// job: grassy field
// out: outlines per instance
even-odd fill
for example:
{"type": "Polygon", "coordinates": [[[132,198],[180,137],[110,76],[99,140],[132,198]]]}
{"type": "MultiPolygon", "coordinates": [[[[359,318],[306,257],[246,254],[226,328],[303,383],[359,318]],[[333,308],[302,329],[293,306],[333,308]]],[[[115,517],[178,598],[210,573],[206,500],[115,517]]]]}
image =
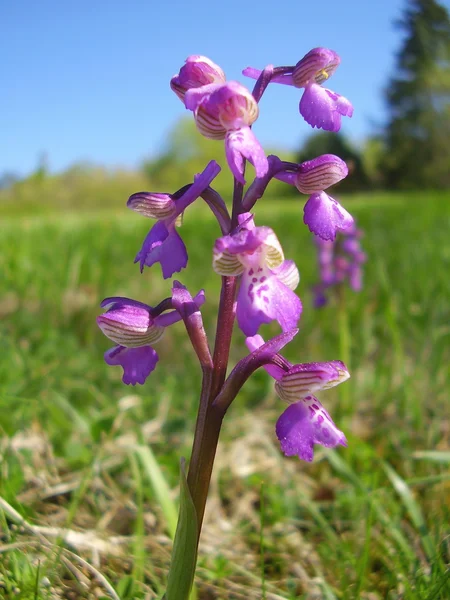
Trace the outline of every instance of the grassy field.
{"type": "MultiPolygon", "coordinates": [[[[439,194],[358,195],[343,201],[365,231],[363,246],[368,255],[363,292],[347,293],[344,312],[333,304],[319,311],[313,309],[311,287],[316,279],[315,251],[307,228],[302,223],[300,202],[271,200],[257,205],[256,222],[272,226],[282,242],[286,257],[295,259],[302,277],[298,292],[304,304],[300,333],[284,354],[294,362],[339,359],[347,360],[352,376],[348,383],[319,396],[349,440],[349,447],[329,452],[318,447],[312,465],[281,456],[274,431],[275,421],[284,408],[265,372],[256,373],[233,405],[225,422],[207,509],[196,582],[198,599],[400,599],[415,600],[450,599],[450,483],[449,338],[450,196],[439,194]]],[[[0,529],[0,598],[10,600],[108,598],[108,582],[122,600],[140,600],[162,597],[176,515],[179,456],[189,457],[201,376],[181,324],[169,329],[157,348],[161,361],[144,387],[128,388],[121,383],[121,369],[106,366],[102,357],[109,344],[94,324],[100,300],[109,295],[124,295],[154,304],[171,293],[157,266],[140,274],[133,260],[150,223],[126,210],[83,211],[3,217],[0,241],[0,333],[2,348],[0,367],[0,529]]],[[[188,211],[181,231],[190,253],[189,268],[178,276],[194,292],[204,286],[207,297],[203,318],[212,337],[219,282],[210,267],[211,247],[218,232],[202,205],[188,211]]],[[[233,363],[246,353],[242,334],[236,330],[232,358],[233,363]]],[[[268,327],[264,337],[278,330],[268,327]]]]}

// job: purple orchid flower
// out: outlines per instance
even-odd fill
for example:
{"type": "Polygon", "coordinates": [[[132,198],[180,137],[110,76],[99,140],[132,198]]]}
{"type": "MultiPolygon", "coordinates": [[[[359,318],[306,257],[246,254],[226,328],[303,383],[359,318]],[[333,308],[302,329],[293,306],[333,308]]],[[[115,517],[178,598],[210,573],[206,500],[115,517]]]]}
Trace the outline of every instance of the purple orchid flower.
{"type": "MultiPolygon", "coordinates": [[[[97,324],[107,337],[118,344],[106,352],[104,356],[105,362],[109,365],[120,365],[123,369],[123,382],[128,385],[144,384],[147,378],[155,368],[159,358],[152,345],[162,338],[165,328],[181,320],[182,303],[178,302],[178,309],[153,317],[152,314],[153,308],[145,303],[122,297],[112,297],[104,299],[100,306],[106,309],[105,313],[97,317],[97,324]]],[[[204,291],[202,290],[194,297],[193,301],[198,309],[205,301],[204,291]]],[[[174,282],[174,293],[178,294],[180,286],[185,289],[180,283],[174,282]]]]}
{"type": "Polygon", "coordinates": [[[180,216],[188,206],[194,202],[207,188],[220,171],[220,167],[215,161],[211,161],[206,167],[203,172],[195,177],[194,182],[188,189],[179,195],[181,191],[173,195],[143,192],[132,194],[127,203],[128,207],[142,215],[148,217],[158,219],[157,223],[151,229],[145,239],[141,248],[136,257],[134,263],[139,262],[141,273],[145,265],[149,267],[158,262],[160,262],[164,279],[170,278],[175,273],[186,267],[188,259],[186,247],[176,229],[180,216]]]}
{"type": "Polygon", "coordinates": [[[177,95],[184,104],[185,100],[185,95],[188,90],[195,90],[201,95],[212,92],[216,88],[225,83],[226,79],[223,70],[216,64],[206,57],[198,55],[191,55],[186,59],[185,64],[180,70],[178,74],[172,77],[170,84],[171,88],[177,95]]]}
{"type": "Polygon", "coordinates": [[[348,168],[345,162],[337,156],[330,154],[326,154],[302,163],[294,168],[277,172],[275,177],[280,180],[296,186],[299,191],[310,196],[304,207],[304,222],[313,233],[325,240],[333,240],[338,230],[343,230],[351,226],[354,218],[333,198],[323,191],[346,177],[348,173],[348,168]]]}
{"type": "Polygon", "coordinates": [[[362,235],[362,231],[353,223],[350,227],[339,233],[334,241],[326,241],[317,236],[315,238],[315,242],[317,246],[320,277],[320,282],[313,289],[315,295],[314,304],[316,308],[321,307],[327,304],[328,300],[326,292],[329,288],[343,283],[347,280],[351,289],[359,292],[362,288],[362,265],[367,259],[366,254],[361,250],[360,239],[362,235]]]}
{"type": "MultiPolygon", "coordinates": [[[[292,456],[297,455],[300,459],[311,462],[313,458],[313,448],[316,443],[331,448],[339,445],[348,446],[345,436],[336,426],[328,413],[319,401],[312,393],[335,386],[347,380],[350,376],[344,364],[340,361],[333,361],[321,363],[308,363],[293,365],[284,359],[287,370],[272,364],[264,367],[271,376],[276,380],[275,389],[280,398],[291,403],[279,418],[276,424],[276,433],[280,443],[281,449],[286,456],[292,456]]],[[[264,344],[263,338],[259,335],[247,338],[246,343],[250,351],[255,351],[264,344]]]]}
{"type": "Polygon", "coordinates": [[[194,112],[194,116],[197,127],[201,134],[210,139],[225,140],[225,148],[227,161],[234,176],[240,183],[245,184],[244,173],[244,159],[248,160],[254,167],[257,177],[263,177],[268,171],[268,162],[263,149],[251,129],[251,125],[255,122],[259,114],[258,104],[249,90],[239,83],[234,81],[230,81],[221,85],[206,86],[188,89],[185,94],[185,106],[194,112]]]}
{"type": "MultiPolygon", "coordinates": [[[[283,69],[283,73],[272,77],[271,82],[294,86],[305,90],[300,101],[299,110],[306,122],[312,126],[329,131],[337,132],[341,127],[341,116],[351,117],[353,113],[353,107],[350,101],[329,89],[322,87],[322,83],[332,75],[340,63],[340,58],[338,54],[326,48],[319,47],[311,50],[293,67],[289,69],[283,69]]],[[[253,79],[258,79],[262,71],[249,67],[242,71],[244,75],[253,79]]]]}
{"type": "Polygon", "coordinates": [[[284,332],[295,328],[299,320],[302,308],[300,300],[293,292],[299,282],[299,274],[294,261],[285,260],[281,246],[273,230],[268,227],[255,227],[251,213],[243,213],[239,218],[239,226],[232,234],[219,238],[214,245],[213,268],[218,274],[228,276],[242,275],[237,301],[236,314],[239,326],[246,336],[255,335],[261,324],[277,320],[284,332]]]}

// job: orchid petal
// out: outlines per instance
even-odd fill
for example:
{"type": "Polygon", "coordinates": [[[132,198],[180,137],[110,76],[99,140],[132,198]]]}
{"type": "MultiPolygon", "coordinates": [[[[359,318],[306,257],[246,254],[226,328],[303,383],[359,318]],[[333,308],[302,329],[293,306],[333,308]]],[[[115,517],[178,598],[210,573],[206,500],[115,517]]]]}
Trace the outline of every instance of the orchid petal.
{"type": "Polygon", "coordinates": [[[347,446],[345,435],[338,429],[327,412],[319,401],[313,396],[309,396],[289,406],[278,419],[276,426],[276,431],[283,453],[287,456],[297,455],[300,459],[311,462],[313,458],[313,447],[316,442],[330,449],[339,445],[347,446]]]}
{"type": "Polygon", "coordinates": [[[314,233],[325,240],[334,240],[336,236],[336,232],[351,226],[353,222],[353,218],[335,199],[323,192],[311,195],[304,208],[304,223],[309,227],[310,231],[314,233]]]}
{"type": "Polygon", "coordinates": [[[158,361],[158,356],[155,350],[150,346],[145,346],[138,348],[126,348],[120,345],[112,348],[107,351],[104,356],[105,362],[109,365],[120,365],[123,369],[123,375],[122,382],[128,385],[144,384],[147,378],[155,368],[158,361]]]}
{"type": "Polygon", "coordinates": [[[353,112],[352,104],[344,97],[315,83],[306,86],[300,102],[300,112],[308,124],[314,127],[320,128],[329,131],[338,132],[341,126],[341,116],[352,116],[353,112]]]}
{"type": "Polygon", "coordinates": [[[241,127],[239,129],[228,131],[225,140],[225,146],[227,162],[235,178],[243,184],[245,184],[244,173],[244,159],[246,159],[254,166],[257,177],[262,177],[268,172],[269,164],[263,149],[250,127],[241,127]]]}
{"type": "Polygon", "coordinates": [[[170,278],[174,272],[178,272],[182,269],[186,267],[188,258],[186,248],[184,243],[174,227],[167,228],[164,222],[158,221],[150,231],[144,241],[141,249],[136,256],[135,261],[140,263],[140,270],[143,271],[144,266],[151,266],[159,261],[160,262],[164,279],[170,278]]]}

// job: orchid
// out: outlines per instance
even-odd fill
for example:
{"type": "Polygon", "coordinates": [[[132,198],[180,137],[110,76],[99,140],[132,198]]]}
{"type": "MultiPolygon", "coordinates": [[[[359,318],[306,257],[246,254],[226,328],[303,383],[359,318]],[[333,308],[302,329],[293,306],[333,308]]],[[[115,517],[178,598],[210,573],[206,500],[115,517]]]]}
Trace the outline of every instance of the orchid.
{"type": "MultiPolygon", "coordinates": [[[[341,127],[341,116],[351,117],[353,113],[353,107],[349,100],[333,91],[323,87],[320,85],[332,75],[340,63],[340,57],[336,52],[322,47],[311,49],[294,67],[281,67],[275,70],[271,82],[289,85],[300,88],[304,88],[304,92],[301,98],[299,108],[300,113],[309,125],[329,131],[338,132],[341,127]]],[[[242,73],[246,76],[257,80],[261,75],[262,71],[248,66],[242,73]]]]}
{"type": "Polygon", "coordinates": [[[321,239],[317,235],[314,240],[317,246],[318,260],[321,282],[314,287],[315,297],[314,303],[316,307],[324,306],[328,301],[326,293],[329,289],[340,285],[347,281],[350,287],[353,291],[360,291],[362,288],[362,266],[367,259],[366,255],[361,248],[360,241],[363,232],[354,224],[339,233],[335,241],[321,239]]]}
{"type": "Polygon", "coordinates": [[[247,159],[254,167],[257,176],[262,176],[267,172],[268,164],[264,151],[250,128],[259,115],[258,105],[253,95],[241,84],[235,81],[226,82],[222,69],[204,57],[189,57],[177,76],[171,79],[171,87],[184,102],[186,107],[194,113],[195,122],[200,133],[209,139],[224,140],[227,162],[234,176],[240,183],[245,184],[244,173],[244,163],[247,159]]]}
{"type": "Polygon", "coordinates": [[[196,90],[202,97],[205,93],[209,93],[218,87],[226,81],[225,75],[222,69],[207,57],[196,55],[192,55],[187,58],[184,65],[180,70],[178,74],[173,76],[170,82],[171,88],[183,103],[185,100],[185,95],[188,90],[196,90]]]}
{"type": "MultiPolygon", "coordinates": [[[[293,365],[284,359],[284,368],[268,364],[264,367],[276,381],[275,389],[279,397],[292,404],[281,414],[276,425],[276,431],[283,453],[287,456],[297,455],[301,459],[310,462],[313,458],[313,446],[317,443],[329,448],[339,445],[348,446],[345,436],[336,426],[328,413],[316,397],[312,393],[333,387],[347,380],[350,376],[344,364],[340,361],[333,361],[322,363],[305,363],[293,365]]],[[[264,344],[263,338],[259,334],[246,339],[247,348],[253,352],[264,344]]]]}
{"type": "Polygon", "coordinates": [[[290,165],[286,170],[280,171],[275,175],[277,179],[296,186],[299,191],[310,196],[304,208],[304,222],[314,234],[325,240],[334,240],[337,231],[344,230],[352,225],[354,219],[336,200],[323,191],[348,176],[348,169],[346,163],[337,156],[330,154],[326,154],[297,165],[290,165]]]}
{"type": "MultiPolygon", "coordinates": [[[[227,81],[223,70],[206,56],[191,55],[170,82],[170,87],[193,115],[198,131],[207,138],[225,141],[226,160],[234,181],[231,211],[212,184],[221,167],[212,160],[193,181],[173,193],[139,192],[130,196],[127,206],[142,216],[156,220],[135,257],[141,269],[160,263],[164,280],[185,268],[188,262],[187,248],[176,229],[188,207],[200,197],[205,201],[220,229],[213,248],[212,268],[222,279],[214,342],[211,348],[200,309],[205,299],[203,289],[194,298],[181,283],[173,281],[171,295],[155,306],[123,297],[106,298],[101,305],[106,311],[96,319],[99,327],[116,345],[105,353],[106,364],[122,366],[125,384],[143,384],[156,366],[159,357],[152,346],[161,339],[167,327],[182,321],[201,369],[202,381],[191,457],[187,477],[181,465],[180,517],[176,532],[165,598],[169,600],[188,600],[192,584],[197,552],[213,465],[223,419],[248,379],[258,369],[264,367],[274,379],[277,396],[290,404],[277,421],[275,430],[284,454],[312,461],[315,443],[330,448],[347,445],[346,439],[314,394],[345,381],[349,376],[346,366],[339,361],[291,364],[278,353],[297,335],[302,303],[296,292],[300,278],[295,261],[286,259],[280,242],[272,227],[254,225],[254,208],[272,179],[277,178],[310,196],[304,208],[304,223],[323,241],[323,269],[331,283],[337,278],[330,245],[340,231],[353,231],[353,218],[338,202],[324,191],[348,175],[347,164],[330,153],[296,165],[273,155],[268,157],[251,129],[259,115],[259,102],[271,81],[305,88],[299,110],[311,126],[335,131],[339,129],[342,115],[351,116],[352,107],[348,100],[320,86],[341,62],[338,55],[329,49],[315,48],[293,67],[275,67],[268,65],[264,70],[246,69],[243,73],[258,80],[252,92],[237,81],[227,81]],[[250,353],[240,359],[229,374],[229,359],[235,320],[245,336],[250,353]],[[258,333],[262,325],[273,323],[282,330],[266,343],[258,333]],[[244,190],[246,161],[254,165],[255,177],[244,190]]],[[[348,236],[342,248],[356,260],[359,250],[355,237],[348,236]]],[[[352,285],[357,285],[357,273],[353,269],[352,285]]]]}
{"type": "Polygon", "coordinates": [[[162,272],[165,279],[169,278],[175,273],[186,267],[188,260],[186,247],[176,229],[179,217],[189,205],[193,203],[207,188],[220,171],[220,167],[215,161],[211,161],[201,174],[197,175],[193,184],[186,189],[181,189],[173,195],[166,194],[142,192],[134,194],[129,198],[127,206],[145,217],[153,218],[158,220],[146,237],[140,250],[135,258],[135,262],[139,262],[141,273],[145,266],[151,266],[157,262],[161,264],[162,272]]]}
{"type": "MultiPolygon", "coordinates": [[[[106,309],[105,313],[97,317],[97,323],[104,335],[118,344],[105,353],[105,362],[109,365],[120,365],[123,369],[123,382],[128,385],[144,384],[147,378],[155,368],[159,358],[152,345],[160,340],[164,333],[165,328],[181,320],[182,303],[176,310],[154,316],[154,309],[145,303],[122,297],[110,297],[102,301],[101,307],[106,309]]],[[[195,297],[193,301],[198,309],[205,301],[204,291],[202,289],[195,297]]],[[[175,281],[174,288],[174,294],[178,291],[180,284],[175,281]]]]}
{"type": "Polygon", "coordinates": [[[218,239],[214,247],[213,268],[219,274],[227,276],[242,275],[237,301],[236,313],[238,324],[245,335],[251,336],[257,332],[261,324],[277,320],[283,331],[294,328],[299,320],[302,308],[300,300],[293,292],[299,284],[299,274],[294,261],[285,260],[281,246],[273,230],[267,227],[256,227],[251,213],[239,214],[239,227],[231,234],[218,239]]]}

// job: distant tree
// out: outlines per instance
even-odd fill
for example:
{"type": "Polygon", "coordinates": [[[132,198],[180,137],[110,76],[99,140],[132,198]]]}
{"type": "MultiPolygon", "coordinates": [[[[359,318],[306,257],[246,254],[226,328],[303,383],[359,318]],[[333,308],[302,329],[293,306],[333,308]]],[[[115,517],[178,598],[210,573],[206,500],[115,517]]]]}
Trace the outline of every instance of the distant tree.
{"type": "Polygon", "coordinates": [[[5,173],[0,174],[0,190],[3,190],[11,188],[12,186],[20,180],[20,178],[16,173],[8,171],[3,172],[5,173]]]}
{"type": "Polygon", "coordinates": [[[385,136],[386,150],[383,166],[387,186],[392,187],[434,187],[439,188],[450,187],[450,19],[447,9],[435,0],[408,0],[402,18],[396,25],[405,32],[406,36],[397,57],[397,67],[386,91],[386,95],[390,113],[385,136]]]}
{"type": "Polygon", "coordinates": [[[349,169],[349,176],[338,184],[341,191],[354,191],[364,189],[369,187],[370,183],[366,173],[361,154],[342,134],[330,132],[321,132],[316,134],[312,134],[306,141],[299,153],[297,157],[298,162],[302,162],[316,157],[322,154],[334,154],[338,156],[346,162],[349,169]]]}

